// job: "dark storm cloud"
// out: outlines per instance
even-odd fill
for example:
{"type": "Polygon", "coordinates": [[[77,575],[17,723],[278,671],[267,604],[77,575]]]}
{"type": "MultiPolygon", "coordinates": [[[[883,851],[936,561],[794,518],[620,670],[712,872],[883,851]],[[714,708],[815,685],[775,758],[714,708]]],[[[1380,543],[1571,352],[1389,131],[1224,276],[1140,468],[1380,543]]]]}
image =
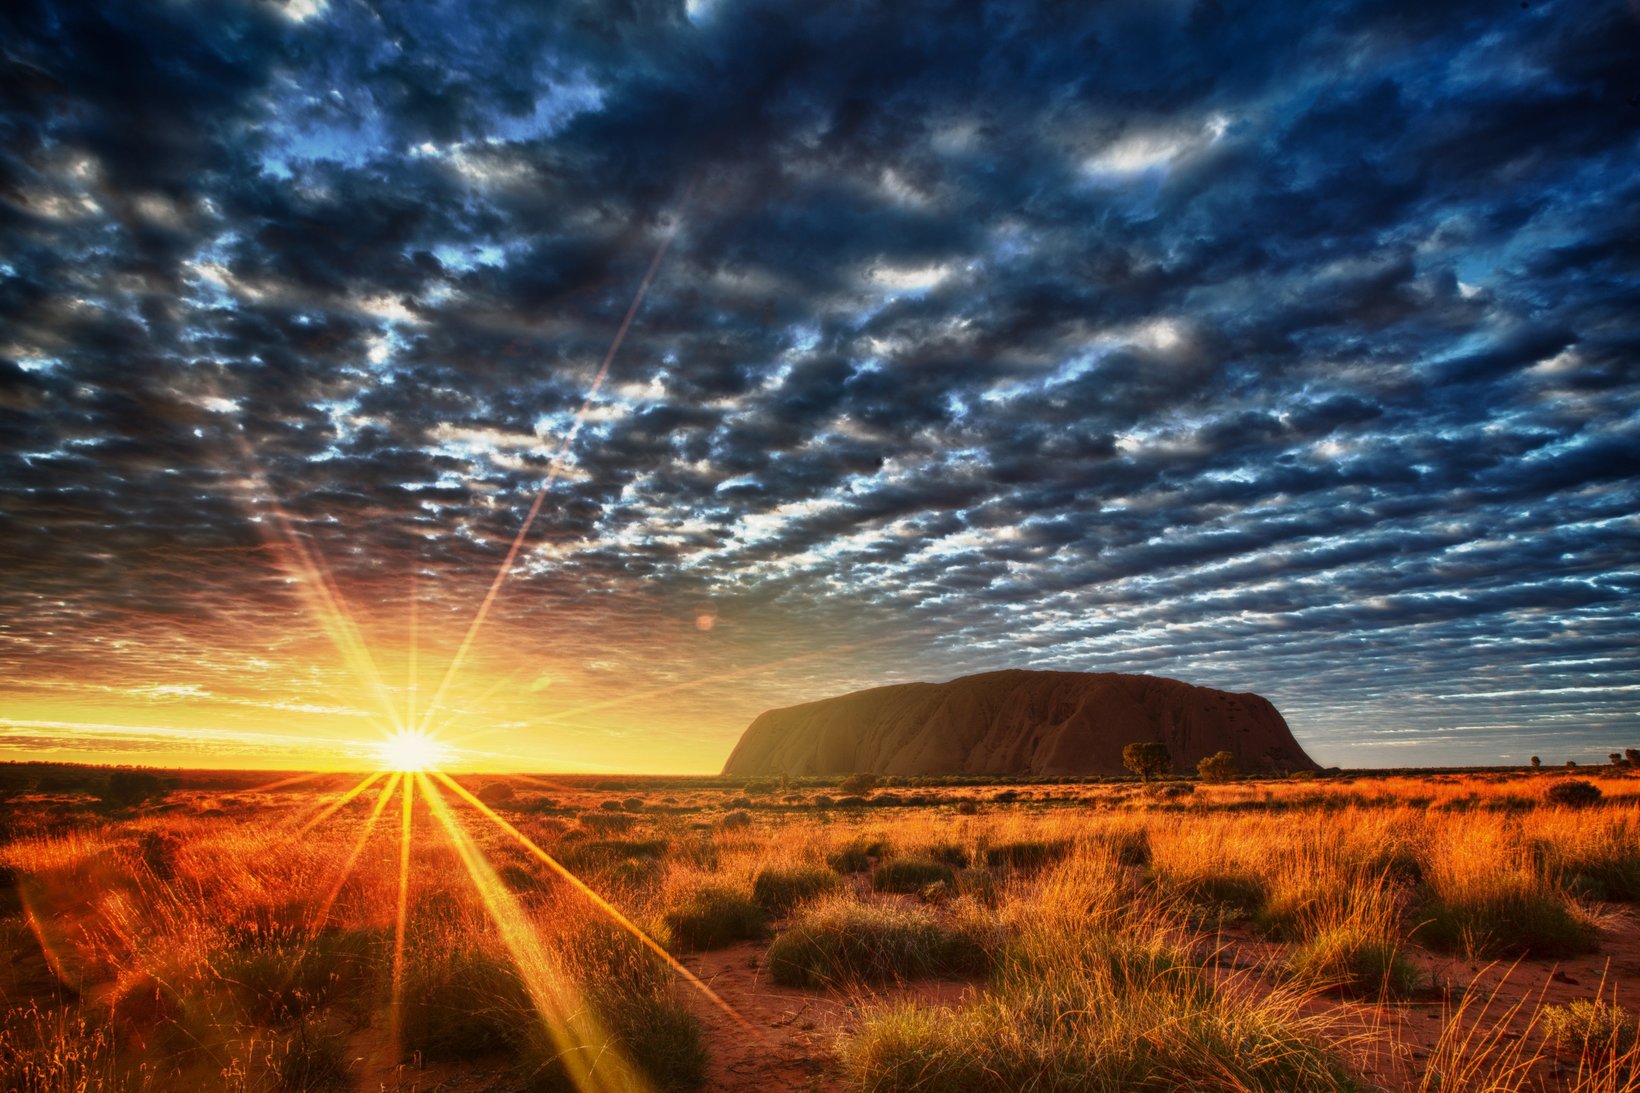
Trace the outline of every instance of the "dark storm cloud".
{"type": "Polygon", "coordinates": [[[301,627],[270,524],[275,501],[365,604],[417,570],[432,613],[464,619],[529,507],[662,238],[676,236],[549,500],[500,624],[538,626],[675,679],[652,620],[713,605],[722,628],[794,655],[851,632],[907,634],[874,675],[816,665],[798,683],[820,689],[1014,664],[1151,671],[1270,694],[1325,760],[1399,762],[1402,727],[1428,730],[1424,759],[1492,758],[1542,734],[1599,754],[1635,733],[1636,468],[1640,466],[1635,21],[1626,7],[1330,4],[1298,13],[1218,4],[774,6],[706,3],[474,7],[462,12],[318,4],[14,5],[0,19],[0,408],[1,656],[24,671],[73,670],[91,635],[169,649],[179,634],[242,643],[246,625],[301,627]]]}

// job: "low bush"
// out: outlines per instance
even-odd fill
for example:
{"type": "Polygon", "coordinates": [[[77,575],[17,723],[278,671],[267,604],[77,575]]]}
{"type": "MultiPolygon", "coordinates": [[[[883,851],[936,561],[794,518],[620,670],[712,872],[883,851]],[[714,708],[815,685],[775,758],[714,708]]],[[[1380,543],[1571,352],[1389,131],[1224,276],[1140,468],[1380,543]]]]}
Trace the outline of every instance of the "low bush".
{"type": "Polygon", "coordinates": [[[622,813],[582,812],[577,818],[580,825],[588,831],[605,834],[620,834],[630,831],[637,823],[636,817],[622,813]]]}
{"type": "Polygon", "coordinates": [[[1119,865],[1129,867],[1144,867],[1150,864],[1151,856],[1148,832],[1142,827],[1116,828],[1095,832],[1090,838],[1092,845],[1109,853],[1119,865]]]}
{"type": "Polygon", "coordinates": [[[1603,795],[1599,787],[1590,782],[1580,779],[1562,779],[1551,784],[1546,791],[1544,797],[1549,803],[1568,807],[1584,807],[1598,803],[1603,795]]]}
{"type": "Polygon", "coordinates": [[[333,1001],[362,999],[371,992],[387,943],[379,932],[353,929],[326,930],[303,942],[273,942],[221,951],[213,962],[213,970],[241,1002],[247,1012],[261,1024],[273,1025],[299,1017],[309,1010],[333,1001]]]}
{"type": "Polygon", "coordinates": [[[350,1065],[353,1056],[345,1035],[334,1033],[319,1033],[303,1026],[293,1034],[275,1039],[270,1045],[266,1058],[273,1075],[281,1089],[311,1093],[349,1088],[352,1084],[350,1065]]]}
{"type": "Polygon", "coordinates": [[[738,809],[725,814],[718,822],[719,828],[726,830],[748,829],[752,823],[752,818],[750,813],[742,809],[738,809]]]}
{"type": "Polygon", "coordinates": [[[476,796],[484,803],[494,805],[512,801],[516,795],[514,788],[508,783],[496,781],[488,783],[480,788],[476,796]]]}
{"type": "Polygon", "coordinates": [[[1262,910],[1268,897],[1268,886],[1262,878],[1251,873],[1225,870],[1190,873],[1182,876],[1163,878],[1163,887],[1168,891],[1198,906],[1233,910],[1256,914],[1262,910]]]}

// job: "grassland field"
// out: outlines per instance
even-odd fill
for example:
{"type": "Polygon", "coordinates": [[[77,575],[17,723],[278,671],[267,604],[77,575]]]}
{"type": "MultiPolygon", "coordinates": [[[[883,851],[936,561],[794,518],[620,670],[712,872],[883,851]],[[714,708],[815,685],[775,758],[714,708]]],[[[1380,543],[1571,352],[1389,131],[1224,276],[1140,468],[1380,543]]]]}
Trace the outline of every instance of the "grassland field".
{"type": "Polygon", "coordinates": [[[380,775],[165,774],[132,800],[97,791],[108,771],[7,765],[0,777],[0,1088],[11,1090],[754,1090],[1430,1091],[1611,1093],[1640,1089],[1640,923],[1640,775],[1618,767],[1561,771],[1345,772],[1224,782],[869,780],[380,775]],[[1553,789],[1576,779],[1596,787],[1598,799],[1553,789]]]}

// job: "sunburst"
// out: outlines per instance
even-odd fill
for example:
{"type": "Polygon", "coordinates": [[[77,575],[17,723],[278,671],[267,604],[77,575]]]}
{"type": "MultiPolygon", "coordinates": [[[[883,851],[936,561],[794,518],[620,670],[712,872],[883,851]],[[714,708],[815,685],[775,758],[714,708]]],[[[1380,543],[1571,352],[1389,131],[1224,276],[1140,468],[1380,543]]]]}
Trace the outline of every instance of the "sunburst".
{"type": "Polygon", "coordinates": [[[377,758],[382,770],[404,773],[417,773],[437,768],[447,763],[449,757],[446,747],[429,733],[417,730],[401,730],[391,735],[376,746],[377,758]]]}

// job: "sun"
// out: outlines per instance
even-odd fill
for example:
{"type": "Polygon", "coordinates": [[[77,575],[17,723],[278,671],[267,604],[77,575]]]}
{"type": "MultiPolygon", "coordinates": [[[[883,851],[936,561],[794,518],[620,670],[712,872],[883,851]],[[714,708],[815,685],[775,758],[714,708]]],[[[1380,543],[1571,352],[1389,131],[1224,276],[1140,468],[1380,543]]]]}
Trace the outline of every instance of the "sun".
{"type": "Polygon", "coordinates": [[[432,737],[422,732],[413,730],[400,730],[377,746],[378,758],[384,770],[404,772],[418,772],[435,768],[447,758],[445,749],[432,737]]]}

